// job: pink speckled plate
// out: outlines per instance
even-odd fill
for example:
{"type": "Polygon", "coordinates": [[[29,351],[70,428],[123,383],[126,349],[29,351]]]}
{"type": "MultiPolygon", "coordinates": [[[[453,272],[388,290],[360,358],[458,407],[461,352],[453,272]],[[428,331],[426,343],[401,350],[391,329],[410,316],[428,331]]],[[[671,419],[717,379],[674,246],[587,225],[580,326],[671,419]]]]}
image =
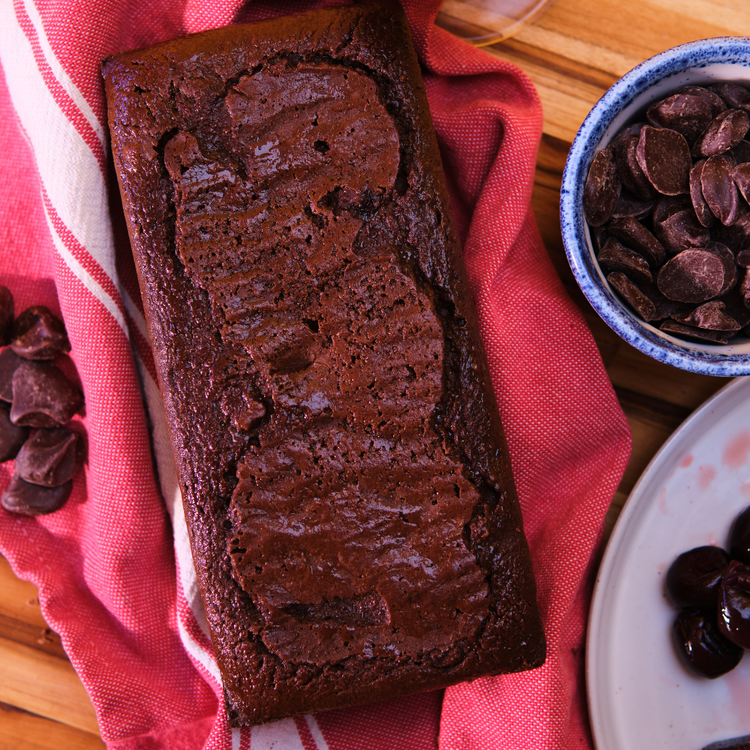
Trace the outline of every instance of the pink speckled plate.
{"type": "Polygon", "coordinates": [[[591,720],[597,750],[629,750],[636,747],[672,750],[697,750],[718,740],[750,734],[750,655],[746,654],[738,668],[718,680],[699,679],[684,668],[671,642],[671,625],[676,612],[670,605],[663,592],[665,572],[678,554],[706,543],[726,546],[731,524],[738,513],[750,504],[750,377],[736,378],[690,416],[658,452],[634,488],[612,533],[599,572],[590,616],[587,649],[587,682],[591,720]]]}

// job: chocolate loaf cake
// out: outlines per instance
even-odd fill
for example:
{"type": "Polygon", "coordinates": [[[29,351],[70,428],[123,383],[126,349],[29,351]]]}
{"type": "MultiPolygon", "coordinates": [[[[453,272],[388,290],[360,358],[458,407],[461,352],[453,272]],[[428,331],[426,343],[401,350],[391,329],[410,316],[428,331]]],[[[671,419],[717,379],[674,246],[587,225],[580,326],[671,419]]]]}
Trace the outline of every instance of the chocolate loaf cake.
{"type": "Polygon", "coordinates": [[[452,684],[478,676],[534,668],[544,662],[545,646],[530,561],[503,434],[485,362],[420,73],[403,14],[397,6],[358,5],[250,25],[223,28],[111,58],[103,62],[113,151],[182,491],[195,564],[232,722],[250,724],[452,684]]]}

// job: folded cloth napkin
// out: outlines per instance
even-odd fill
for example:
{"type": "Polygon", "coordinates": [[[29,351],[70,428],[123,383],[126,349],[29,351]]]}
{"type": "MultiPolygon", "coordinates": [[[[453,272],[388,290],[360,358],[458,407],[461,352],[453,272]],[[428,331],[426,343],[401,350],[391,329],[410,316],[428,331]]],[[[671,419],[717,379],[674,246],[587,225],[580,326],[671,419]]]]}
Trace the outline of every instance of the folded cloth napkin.
{"type": "MultiPolygon", "coordinates": [[[[516,68],[471,47],[432,25],[439,0],[403,0],[421,60],[511,455],[533,557],[548,640],[547,664],[534,672],[479,680],[442,691],[241,730],[228,728],[217,669],[205,631],[133,267],[107,150],[106,119],[98,62],[107,55],[232,22],[257,19],[310,7],[314,3],[228,0],[3,0],[0,8],[0,250],[0,283],[12,289],[18,310],[42,303],[63,315],[84,392],[88,458],[65,508],[48,516],[28,519],[0,511],[0,549],[18,575],[38,585],[45,620],[57,631],[96,708],[103,738],[110,748],[227,748],[382,749],[585,748],[591,745],[586,721],[582,650],[593,563],[605,513],[629,457],[629,432],[582,316],[567,297],[545,253],[529,206],[542,120],[540,102],[529,80],[516,68]]],[[[0,491],[11,479],[12,462],[0,467],[0,491]]]]}

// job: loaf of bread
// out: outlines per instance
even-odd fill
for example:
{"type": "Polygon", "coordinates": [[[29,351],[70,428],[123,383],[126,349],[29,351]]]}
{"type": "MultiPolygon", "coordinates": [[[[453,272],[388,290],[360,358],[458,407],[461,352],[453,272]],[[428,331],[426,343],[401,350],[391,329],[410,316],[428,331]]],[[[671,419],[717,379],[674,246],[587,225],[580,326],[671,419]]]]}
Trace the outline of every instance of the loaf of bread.
{"type": "Polygon", "coordinates": [[[533,668],[544,662],[545,646],[530,560],[503,433],[485,361],[420,72],[404,16],[397,6],[356,5],[255,24],[218,29],[110,58],[103,63],[113,154],[139,277],[199,581],[231,719],[236,724],[256,724],[303,712],[367,702],[487,675],[533,668]]]}

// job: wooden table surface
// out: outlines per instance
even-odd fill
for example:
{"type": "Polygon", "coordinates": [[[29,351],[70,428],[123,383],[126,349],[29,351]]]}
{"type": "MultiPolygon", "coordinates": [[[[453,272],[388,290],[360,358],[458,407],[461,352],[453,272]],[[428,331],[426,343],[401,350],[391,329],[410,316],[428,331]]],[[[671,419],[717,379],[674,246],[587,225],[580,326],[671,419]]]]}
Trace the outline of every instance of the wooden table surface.
{"type": "MultiPolygon", "coordinates": [[[[598,99],[621,76],[643,60],[667,48],[699,38],[730,35],[750,35],[750,2],[741,0],[556,0],[549,10],[513,38],[485,49],[491,54],[516,64],[530,76],[539,91],[544,107],[544,130],[537,163],[533,208],[548,251],[569,292],[584,313],[597,342],[604,364],[632,429],[633,454],[606,521],[609,529],[640,474],[661,445],[689,414],[728,381],[690,374],[653,361],[622,342],[593,312],[578,289],[567,264],[562,245],[558,217],[559,190],[566,154],[581,122],[598,99]]],[[[31,749],[70,750],[101,748],[94,711],[55,634],[48,629],[41,616],[34,586],[16,579],[6,561],[0,557],[0,750],[31,749]]]]}

